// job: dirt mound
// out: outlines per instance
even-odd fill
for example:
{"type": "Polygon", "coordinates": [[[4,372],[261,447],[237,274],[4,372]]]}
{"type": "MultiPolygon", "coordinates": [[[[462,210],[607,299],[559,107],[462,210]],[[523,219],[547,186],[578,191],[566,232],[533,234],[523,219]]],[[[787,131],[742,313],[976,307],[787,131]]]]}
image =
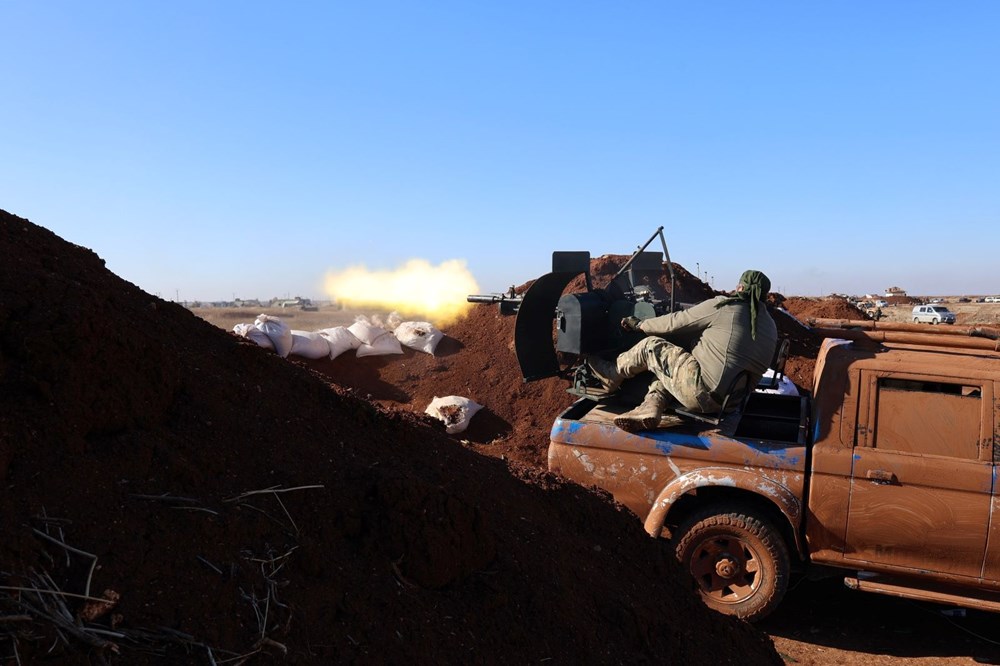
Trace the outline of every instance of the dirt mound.
{"type": "Polygon", "coordinates": [[[798,319],[805,321],[810,318],[846,319],[851,320],[869,320],[868,314],[845,299],[837,297],[814,298],[798,297],[782,298],[781,305],[798,319]]]}
{"type": "Polygon", "coordinates": [[[810,318],[820,318],[858,320],[869,320],[865,312],[843,298],[835,297],[816,298],[794,297],[785,297],[778,294],[772,294],[770,300],[772,306],[771,310],[779,329],[779,333],[789,338],[791,345],[790,355],[785,368],[786,375],[803,391],[811,391],[813,373],[822,338],[811,331],[805,324],[810,318]]]}
{"type": "Polygon", "coordinates": [[[454,395],[467,397],[484,406],[471,421],[468,430],[456,436],[481,452],[535,469],[546,469],[546,449],[554,416],[570,405],[575,398],[566,391],[566,380],[553,378],[527,383],[523,381],[513,348],[514,317],[500,314],[496,305],[481,304],[473,307],[468,317],[446,328],[446,337],[439,343],[434,356],[404,348],[404,355],[358,358],[349,353],[332,360],[325,359],[302,362],[335,382],[388,408],[423,413],[433,398],[454,395]]]}
{"type": "MultiPolygon", "coordinates": [[[[390,412],[330,384],[319,375],[226,333],[112,275],[97,256],[13,215],[0,213],[0,479],[4,538],[0,546],[0,650],[5,660],[91,663],[104,656],[116,663],[215,663],[251,654],[253,663],[425,662],[504,663],[555,659],[557,663],[659,661],[682,663],[781,663],[769,640],[751,627],[710,612],[693,596],[690,579],[631,516],[596,494],[524,468],[516,479],[501,461],[473,453],[406,410],[390,412]],[[94,600],[119,596],[116,607],[94,600]]],[[[497,359],[483,383],[509,380],[495,345],[484,345],[497,359]]]]}
{"type": "MultiPolygon", "coordinates": [[[[650,287],[656,297],[668,302],[672,293],[676,304],[697,303],[719,294],[702,281],[691,274],[682,265],[671,262],[674,275],[673,282],[667,270],[643,271],[637,273],[639,283],[650,287]]],[[[591,283],[594,288],[601,289],[608,287],[614,277],[629,258],[627,255],[603,255],[591,260],[591,283]]],[[[566,292],[571,293],[587,291],[586,277],[580,275],[569,283],[566,292]]]]}

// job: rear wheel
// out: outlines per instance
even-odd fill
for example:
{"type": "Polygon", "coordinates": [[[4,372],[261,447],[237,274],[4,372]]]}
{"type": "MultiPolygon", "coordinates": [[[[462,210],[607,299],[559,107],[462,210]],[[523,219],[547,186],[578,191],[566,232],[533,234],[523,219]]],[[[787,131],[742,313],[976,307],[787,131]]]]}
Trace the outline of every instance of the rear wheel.
{"type": "Polygon", "coordinates": [[[934,325],[938,324],[940,321],[940,320],[936,318],[931,320],[931,324],[934,325]]]}
{"type": "Polygon", "coordinates": [[[913,323],[915,324],[919,323],[919,319],[915,317],[913,319],[913,323]]]}
{"type": "Polygon", "coordinates": [[[732,504],[708,507],[692,515],[679,527],[673,540],[676,556],[693,577],[699,592],[706,605],[722,613],[739,617],[749,621],[763,618],[777,606],[787,589],[790,565],[787,547],[780,533],[767,518],[738,505],[732,504]]]}

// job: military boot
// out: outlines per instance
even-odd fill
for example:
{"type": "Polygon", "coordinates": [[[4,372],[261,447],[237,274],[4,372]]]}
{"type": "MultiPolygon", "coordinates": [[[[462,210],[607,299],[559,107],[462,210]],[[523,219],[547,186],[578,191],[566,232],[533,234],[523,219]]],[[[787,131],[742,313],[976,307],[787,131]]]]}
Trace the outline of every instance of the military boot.
{"type": "Polygon", "coordinates": [[[662,415],[666,405],[666,398],[660,393],[656,391],[649,391],[639,406],[615,418],[613,423],[620,428],[629,432],[635,432],[654,429],[659,426],[662,415]]]}
{"type": "Polygon", "coordinates": [[[608,393],[613,393],[620,387],[622,382],[626,377],[619,371],[616,360],[610,361],[595,355],[587,356],[586,364],[593,376],[599,380],[608,393]]]}

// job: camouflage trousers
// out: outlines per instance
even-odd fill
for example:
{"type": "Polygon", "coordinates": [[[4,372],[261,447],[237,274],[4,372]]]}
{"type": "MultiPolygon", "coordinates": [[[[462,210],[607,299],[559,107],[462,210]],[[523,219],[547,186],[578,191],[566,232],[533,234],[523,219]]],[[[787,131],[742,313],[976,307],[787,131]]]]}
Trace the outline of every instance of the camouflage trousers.
{"type": "Polygon", "coordinates": [[[687,410],[698,412],[711,412],[721,409],[702,382],[700,366],[695,358],[686,350],[659,337],[649,336],[618,356],[617,365],[620,372],[627,377],[633,377],[644,371],[651,371],[658,378],[650,384],[648,392],[657,392],[669,401],[671,396],[687,410]]]}

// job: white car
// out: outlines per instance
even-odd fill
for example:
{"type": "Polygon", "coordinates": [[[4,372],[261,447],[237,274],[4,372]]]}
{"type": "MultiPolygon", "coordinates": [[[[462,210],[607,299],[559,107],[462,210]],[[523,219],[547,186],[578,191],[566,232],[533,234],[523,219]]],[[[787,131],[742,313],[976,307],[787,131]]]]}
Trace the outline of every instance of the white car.
{"type": "Polygon", "coordinates": [[[921,305],[914,307],[912,311],[913,323],[923,323],[938,324],[942,323],[955,324],[955,314],[950,311],[945,307],[940,305],[921,305]]]}

